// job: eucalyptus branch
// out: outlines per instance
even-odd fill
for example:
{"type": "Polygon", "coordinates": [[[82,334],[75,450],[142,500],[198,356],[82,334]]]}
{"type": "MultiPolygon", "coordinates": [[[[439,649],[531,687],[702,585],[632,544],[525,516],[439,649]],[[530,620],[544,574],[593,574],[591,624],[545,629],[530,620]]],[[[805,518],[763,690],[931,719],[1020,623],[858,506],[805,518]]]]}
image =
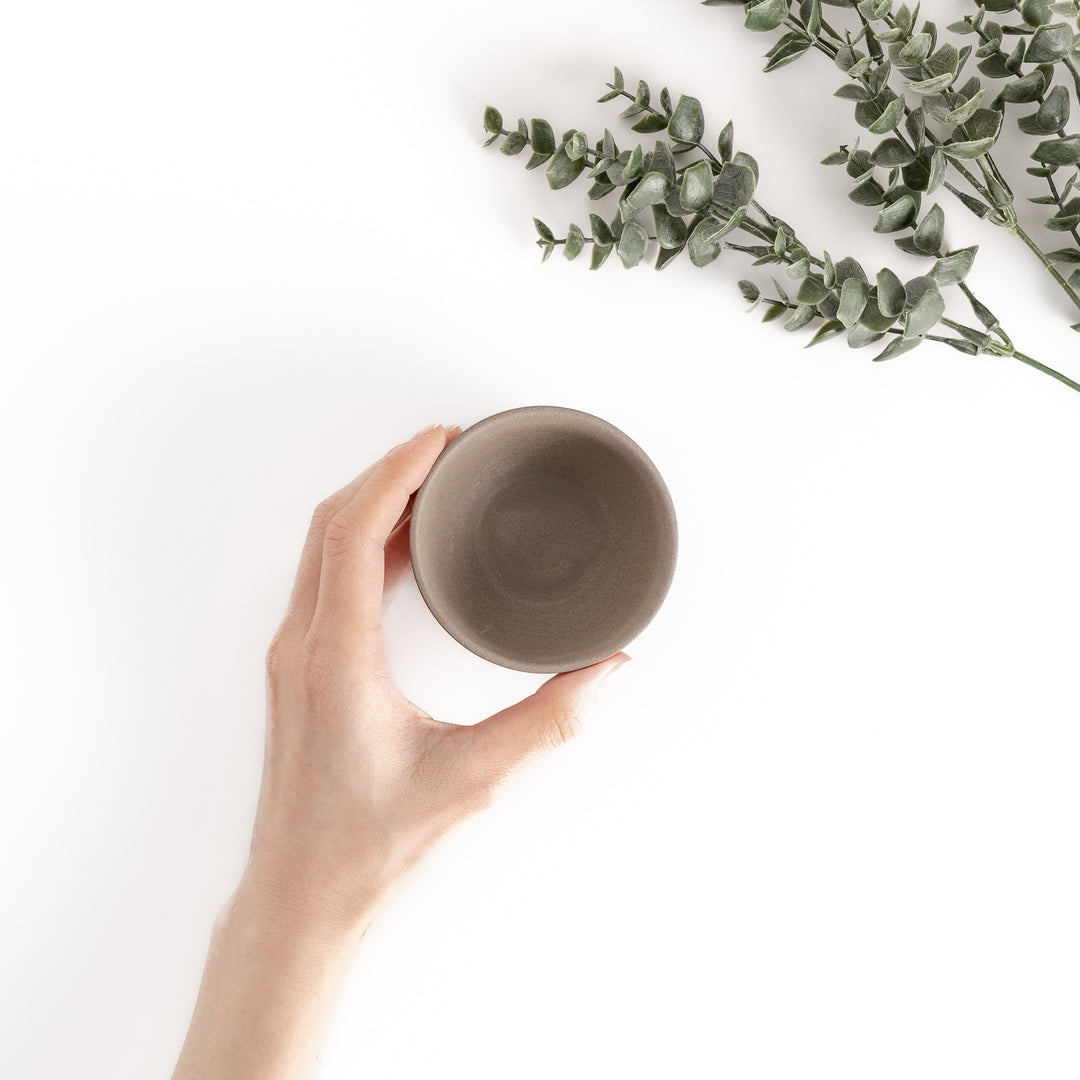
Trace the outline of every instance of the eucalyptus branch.
{"type": "MultiPolygon", "coordinates": [[[[1073,30],[1051,20],[1066,7],[1075,15],[1075,5],[1054,4],[1051,0],[1023,0],[1023,16],[1030,26],[1004,28],[985,19],[986,8],[947,29],[958,34],[979,33],[979,49],[940,42],[937,26],[929,21],[916,31],[917,10],[890,0],[861,0],[850,7],[858,21],[857,32],[841,35],[821,19],[821,0],[799,0],[796,15],[791,0],[703,0],[708,7],[731,2],[743,8],[745,26],[752,31],[785,31],[766,55],[766,72],[794,62],[812,48],[828,56],[850,79],[836,94],[853,102],[858,125],[885,139],[870,153],[842,147],[847,156],[831,155],[826,162],[847,165],[854,182],[853,201],[879,208],[877,231],[913,233],[896,239],[903,251],[927,253],[916,241],[923,199],[944,184],[971,213],[1016,235],[1035,256],[1078,310],[1080,306],[1080,270],[1067,280],[1054,262],[1080,263],[1080,196],[1067,202],[1071,184],[1060,191],[1052,178],[1056,166],[1080,163],[1080,137],[1065,136],[1060,109],[1063,87],[1040,99],[1051,83],[1054,64],[1060,62],[1073,73],[1073,30]],[[1039,166],[1028,170],[1047,179],[1056,213],[1046,227],[1075,234],[1076,247],[1046,252],[1020,224],[1011,187],[991,152],[1000,135],[1005,101],[1038,101],[1041,109],[1029,119],[1032,134],[1057,136],[1040,142],[1033,154],[1039,166]],[[1008,84],[989,108],[982,105],[986,92],[977,76],[957,88],[960,73],[973,53],[987,78],[1018,78],[1008,84]],[[1005,31],[1018,36],[1017,46],[1006,56],[999,47],[1005,31]],[[950,173],[970,188],[968,192],[944,181],[950,173]],[[897,72],[907,81],[897,92],[889,83],[897,72]],[[874,173],[879,168],[887,174],[883,183],[874,173]],[[909,104],[907,94],[918,96],[918,105],[909,104]],[[1023,64],[1036,66],[1023,75],[1023,64]]],[[[1007,10],[1017,0],[993,0],[994,11],[1007,10]]]]}
{"type": "MultiPolygon", "coordinates": [[[[933,260],[924,273],[904,282],[893,269],[881,268],[872,282],[858,261],[849,257],[834,261],[828,252],[812,252],[787,222],[764,207],[756,197],[759,169],[755,158],[734,148],[733,125],[729,122],[720,133],[715,154],[704,142],[705,120],[700,101],[684,94],[673,106],[667,87],[660,92],[658,109],[644,80],[630,93],[618,68],[600,101],[628,98],[631,104],[621,115],[636,133],[660,134],[651,150],[640,144],[620,151],[610,130],[592,144],[583,130],[570,129],[556,142],[550,123],[537,119],[506,130],[499,111],[489,106],[483,124],[508,157],[532,149],[527,169],[544,164],[549,187],[559,190],[584,175],[595,182],[587,194],[595,202],[617,193],[618,210],[610,220],[591,212],[589,233],[573,222],[560,238],[542,221],[534,219],[544,260],[558,247],[572,261],[590,246],[590,269],[599,269],[614,251],[627,269],[643,262],[651,242],[658,245],[655,267],[660,270],[685,251],[693,265],[703,268],[716,260],[725,248],[751,257],[754,266],[783,265],[793,296],[773,277],[778,299],[766,301],[765,322],[785,314],[784,329],[793,332],[811,325],[818,327],[809,344],[842,334],[853,349],[885,340],[874,360],[886,360],[934,340],[968,355],[1027,356],[1017,353],[1000,323],[965,283],[977,250],[943,251],[944,213],[936,204],[915,227],[917,210],[911,193],[889,202],[879,215],[878,232],[914,227],[908,251],[933,260]],[[957,284],[984,328],[978,329],[946,317],[945,289],[957,284]],[[649,211],[654,229],[649,233],[639,218],[649,211]],[[675,160],[695,153],[699,155],[676,170],[675,160]],[[939,323],[960,336],[934,333],[939,323]]],[[[871,176],[879,163],[857,148],[838,155],[863,188],[870,184],[888,194],[871,176]]],[[[910,140],[890,139],[908,165],[920,148],[922,130],[907,124],[910,140]]],[[[753,307],[762,301],[761,291],[752,281],[740,280],[740,290],[753,307]]],[[[1035,366],[1080,391],[1080,385],[1036,362],[1035,366]]],[[[895,191],[900,170],[898,165],[890,185],[895,191]]]]}

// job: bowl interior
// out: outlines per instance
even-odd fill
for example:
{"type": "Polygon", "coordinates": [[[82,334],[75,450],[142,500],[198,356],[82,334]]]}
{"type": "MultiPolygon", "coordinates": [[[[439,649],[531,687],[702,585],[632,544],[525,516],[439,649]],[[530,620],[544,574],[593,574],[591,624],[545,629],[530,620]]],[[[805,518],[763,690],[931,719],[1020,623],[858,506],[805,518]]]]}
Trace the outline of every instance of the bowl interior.
{"type": "Polygon", "coordinates": [[[414,570],[426,602],[444,627],[469,649],[506,666],[533,671],[568,670],[601,660],[627,644],[652,618],[667,592],[675,565],[676,533],[673,507],[662,478],[644,452],[617,428],[589,414],[551,407],[533,407],[495,415],[466,430],[440,457],[416,499],[411,528],[414,570]]]}

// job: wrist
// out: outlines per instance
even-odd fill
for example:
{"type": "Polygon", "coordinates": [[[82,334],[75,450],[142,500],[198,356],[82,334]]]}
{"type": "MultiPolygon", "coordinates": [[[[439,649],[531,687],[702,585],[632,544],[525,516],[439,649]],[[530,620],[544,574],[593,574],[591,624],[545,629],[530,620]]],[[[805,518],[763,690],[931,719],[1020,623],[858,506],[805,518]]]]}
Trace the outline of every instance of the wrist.
{"type": "Polygon", "coordinates": [[[371,868],[370,872],[344,875],[340,879],[262,852],[249,860],[240,882],[221,915],[221,921],[233,923],[240,919],[253,933],[270,940],[288,939],[301,947],[335,950],[347,949],[359,942],[373,919],[389,884],[384,875],[371,868]]]}

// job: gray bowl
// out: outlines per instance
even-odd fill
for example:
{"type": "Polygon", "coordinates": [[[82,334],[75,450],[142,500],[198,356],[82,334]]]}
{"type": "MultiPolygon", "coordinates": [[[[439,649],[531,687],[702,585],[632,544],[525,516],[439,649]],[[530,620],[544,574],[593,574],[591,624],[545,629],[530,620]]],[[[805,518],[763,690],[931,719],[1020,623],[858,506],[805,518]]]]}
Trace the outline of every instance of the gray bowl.
{"type": "Polygon", "coordinates": [[[589,413],[560,407],[534,406],[493,414],[470,427],[445,448],[415,498],[410,529],[413,569],[422,596],[437,620],[456,640],[479,656],[511,669],[546,673],[577,669],[599,661],[622,649],[645,628],[662,604],[673,578],[677,549],[677,526],[673,504],[663,479],[643,450],[618,428],[589,413]]]}

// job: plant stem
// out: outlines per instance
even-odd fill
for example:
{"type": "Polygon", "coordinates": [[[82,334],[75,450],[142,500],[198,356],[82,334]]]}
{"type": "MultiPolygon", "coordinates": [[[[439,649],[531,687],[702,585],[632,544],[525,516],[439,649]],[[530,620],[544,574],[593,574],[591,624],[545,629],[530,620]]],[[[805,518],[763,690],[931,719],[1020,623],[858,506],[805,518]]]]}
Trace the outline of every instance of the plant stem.
{"type": "Polygon", "coordinates": [[[1025,244],[1035,255],[1046,269],[1057,282],[1075,306],[1080,309],[1080,297],[1075,290],[1057,269],[1049,258],[1020,225],[1012,212],[1013,223],[1010,227],[1010,231],[1021,239],[1025,244]]]}

